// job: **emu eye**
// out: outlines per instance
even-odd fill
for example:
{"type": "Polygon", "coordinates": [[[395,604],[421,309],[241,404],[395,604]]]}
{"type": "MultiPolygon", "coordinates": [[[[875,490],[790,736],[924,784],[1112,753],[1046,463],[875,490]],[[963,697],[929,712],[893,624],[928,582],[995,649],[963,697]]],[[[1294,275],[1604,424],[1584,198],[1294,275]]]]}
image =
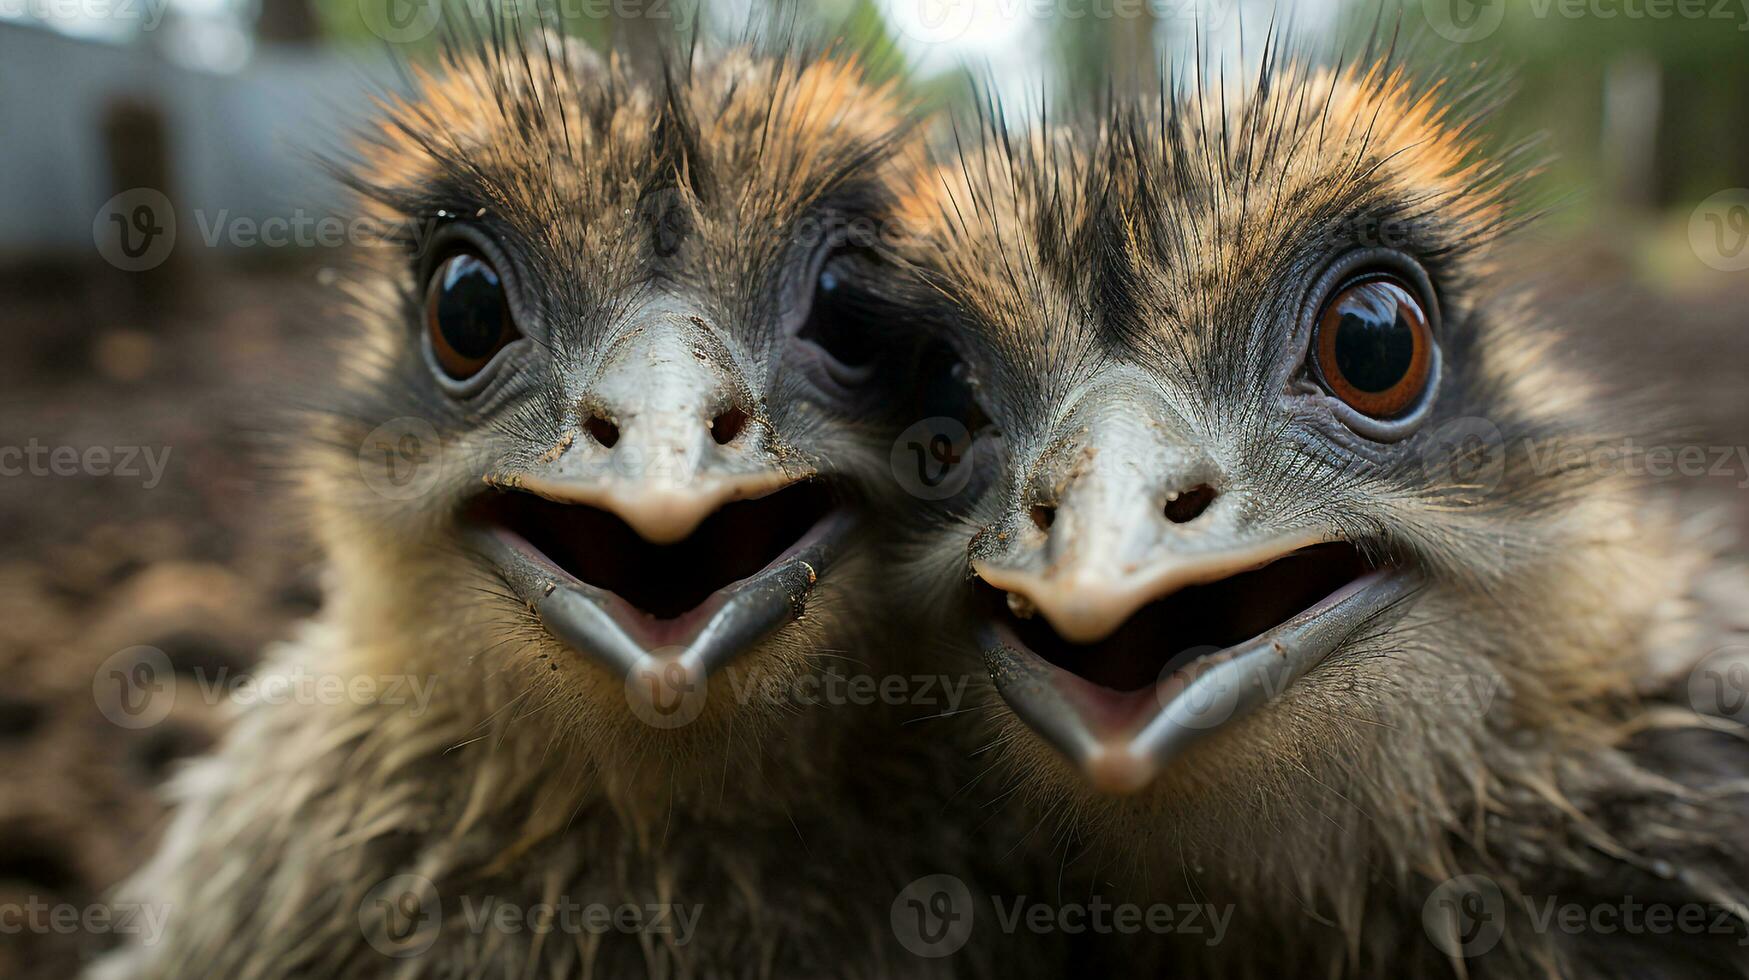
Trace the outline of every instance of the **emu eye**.
{"type": "Polygon", "coordinates": [[[471,251],[461,251],[444,260],[435,270],[428,286],[425,305],[426,328],[435,357],[445,374],[458,381],[472,377],[487,365],[495,354],[518,336],[510,313],[508,301],[498,273],[486,259],[471,251]]]}
{"type": "Polygon", "coordinates": [[[859,267],[876,261],[861,250],[845,249],[829,255],[822,264],[815,283],[808,318],[796,336],[820,348],[842,367],[854,369],[863,367],[875,360],[878,348],[873,339],[871,325],[875,315],[869,297],[848,284],[859,267]]]}
{"type": "Polygon", "coordinates": [[[913,375],[916,379],[917,415],[924,418],[948,417],[963,425],[968,435],[975,439],[984,430],[993,428],[994,424],[984,411],[975,394],[967,365],[950,346],[935,342],[920,352],[913,375]]]}
{"type": "Polygon", "coordinates": [[[1313,345],[1316,372],[1329,392],[1360,413],[1386,421],[1402,416],[1420,402],[1432,374],[1434,343],[1427,313],[1413,292],[1397,279],[1374,274],[1350,280],[1334,291],[1319,313],[1313,345]]]}

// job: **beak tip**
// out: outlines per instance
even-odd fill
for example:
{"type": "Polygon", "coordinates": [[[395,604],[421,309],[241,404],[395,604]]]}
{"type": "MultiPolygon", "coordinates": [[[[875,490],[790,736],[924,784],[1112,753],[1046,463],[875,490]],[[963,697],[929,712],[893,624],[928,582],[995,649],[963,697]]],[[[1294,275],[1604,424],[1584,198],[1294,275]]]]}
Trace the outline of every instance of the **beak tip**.
{"type": "Polygon", "coordinates": [[[1125,744],[1100,743],[1094,746],[1082,759],[1082,768],[1090,783],[1099,791],[1115,795],[1131,795],[1146,787],[1156,775],[1156,767],[1150,759],[1136,753],[1131,745],[1125,744]]]}
{"type": "Polygon", "coordinates": [[[658,545],[672,545],[686,539],[703,519],[658,504],[650,507],[622,508],[616,511],[638,535],[651,544],[658,545]]]}
{"type": "Polygon", "coordinates": [[[1135,610],[1111,589],[1104,586],[1094,587],[1079,584],[1071,586],[1046,589],[1029,597],[1059,636],[1071,643],[1085,645],[1104,641],[1123,624],[1135,610]]]}
{"type": "Polygon", "coordinates": [[[617,487],[603,497],[601,503],[605,509],[616,515],[644,540],[655,545],[672,545],[689,537],[730,495],[722,488],[706,487],[667,489],[642,485],[617,487]]]}

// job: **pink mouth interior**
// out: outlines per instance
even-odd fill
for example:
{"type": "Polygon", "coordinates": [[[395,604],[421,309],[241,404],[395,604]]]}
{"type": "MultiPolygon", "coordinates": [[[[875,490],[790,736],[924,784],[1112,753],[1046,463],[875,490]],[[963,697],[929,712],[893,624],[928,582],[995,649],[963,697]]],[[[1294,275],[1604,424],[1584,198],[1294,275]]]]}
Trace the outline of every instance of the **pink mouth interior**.
{"type": "Polygon", "coordinates": [[[1338,542],[1306,548],[1259,568],[1212,583],[1184,588],[1142,608],[1108,638],[1091,644],[1072,643],[1059,636],[1042,615],[1023,619],[1012,614],[1001,591],[982,586],[999,624],[1036,656],[1082,679],[1098,690],[1085,692],[1088,709],[1113,717],[1114,721],[1154,703],[1154,687],[1173,672],[1209,654],[1250,640],[1301,613],[1371,571],[1373,567],[1352,544],[1338,542]]]}
{"type": "Polygon", "coordinates": [[[617,516],[592,506],[559,503],[521,492],[491,491],[473,502],[466,517],[472,522],[504,530],[558,569],[579,581],[613,594],[654,639],[670,633],[681,635],[721,602],[720,591],[761,571],[796,545],[835,508],[826,485],[809,480],[757,499],[730,503],[708,518],[688,538],[668,546],[648,543],[617,516]]]}

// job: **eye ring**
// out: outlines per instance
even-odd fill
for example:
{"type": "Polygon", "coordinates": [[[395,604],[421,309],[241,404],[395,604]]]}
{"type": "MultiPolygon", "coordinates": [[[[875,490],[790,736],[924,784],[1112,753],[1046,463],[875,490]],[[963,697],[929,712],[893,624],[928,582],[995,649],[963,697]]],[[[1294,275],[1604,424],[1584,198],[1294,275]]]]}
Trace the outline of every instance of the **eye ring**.
{"type": "Polygon", "coordinates": [[[1347,254],[1326,270],[1310,293],[1303,316],[1305,373],[1321,390],[1330,409],[1347,427],[1367,438],[1383,442],[1398,441],[1415,431],[1428,414],[1441,378],[1440,313],[1429,278],[1420,265],[1398,251],[1386,249],[1367,249],[1347,254]]]}
{"type": "Polygon", "coordinates": [[[792,291],[788,309],[794,311],[783,332],[785,341],[779,348],[779,355],[804,375],[821,394],[847,404],[861,403],[872,395],[868,382],[880,371],[881,355],[874,343],[871,324],[877,322],[880,308],[876,300],[851,284],[856,264],[877,261],[869,251],[850,246],[845,235],[835,235],[814,251],[802,268],[806,275],[792,291]]]}
{"type": "Polygon", "coordinates": [[[451,226],[435,244],[428,261],[421,264],[422,286],[418,317],[428,364],[440,385],[453,396],[472,396],[489,385],[502,352],[524,336],[519,324],[519,308],[501,251],[483,234],[469,227],[451,226]]]}

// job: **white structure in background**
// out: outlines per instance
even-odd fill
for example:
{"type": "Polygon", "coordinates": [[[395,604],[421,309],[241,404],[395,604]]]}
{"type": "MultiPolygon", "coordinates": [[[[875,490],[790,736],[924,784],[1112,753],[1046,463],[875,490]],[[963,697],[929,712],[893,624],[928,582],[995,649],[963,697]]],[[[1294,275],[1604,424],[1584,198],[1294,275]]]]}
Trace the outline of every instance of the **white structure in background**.
{"type": "MultiPolygon", "coordinates": [[[[0,143],[0,251],[28,250],[74,256],[93,251],[92,222],[105,201],[117,192],[104,146],[103,127],[108,114],[121,102],[150,106],[164,122],[171,187],[167,189],[182,223],[183,243],[201,242],[194,215],[260,222],[273,217],[329,215],[337,191],[310,159],[337,146],[349,115],[364,107],[370,72],[353,59],[318,48],[263,46],[244,50],[247,59],[226,72],[190,67],[188,58],[173,56],[171,38],[155,36],[173,23],[169,16],[151,21],[149,5],[165,0],[125,0],[140,16],[126,32],[93,29],[88,22],[0,19],[0,125],[9,137],[0,143]]],[[[110,2],[123,9],[124,0],[0,0],[0,11],[21,3],[93,9],[110,2]]],[[[191,51],[234,52],[203,27],[190,27],[191,51]]]]}

